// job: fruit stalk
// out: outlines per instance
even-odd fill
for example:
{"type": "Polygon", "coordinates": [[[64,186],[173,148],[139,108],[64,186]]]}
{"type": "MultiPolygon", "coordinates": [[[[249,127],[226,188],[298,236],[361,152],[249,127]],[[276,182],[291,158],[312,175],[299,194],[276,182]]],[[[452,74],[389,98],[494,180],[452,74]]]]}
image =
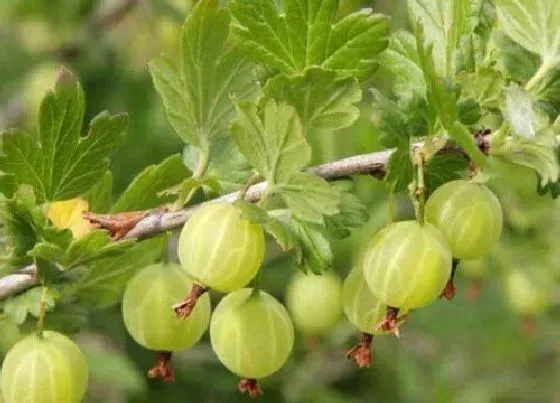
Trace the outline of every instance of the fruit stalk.
{"type": "Polygon", "coordinates": [[[196,305],[198,299],[209,290],[202,285],[194,283],[189,294],[183,301],[173,306],[173,308],[178,318],[186,319],[192,312],[196,305]]]}
{"type": "Polygon", "coordinates": [[[157,352],[157,358],[156,365],[148,371],[148,377],[151,379],[161,379],[165,382],[169,383],[174,381],[175,378],[174,373],[170,365],[170,363],[172,356],[172,352],[157,352]]]}
{"type": "Polygon", "coordinates": [[[425,195],[424,170],[424,153],[421,148],[414,151],[414,157],[416,168],[416,189],[415,194],[417,198],[418,204],[417,219],[420,225],[424,225],[424,208],[426,200],[425,195]]]}
{"type": "Polygon", "coordinates": [[[250,397],[255,398],[263,395],[263,391],[259,384],[257,380],[253,379],[241,379],[238,385],[238,390],[242,393],[248,393],[250,397]]]}
{"type": "Polygon", "coordinates": [[[370,349],[373,338],[372,334],[363,332],[361,335],[361,341],[349,350],[346,354],[346,358],[352,361],[354,361],[359,368],[371,368],[371,351],[370,349]]]}
{"type": "Polygon", "coordinates": [[[461,259],[453,258],[452,263],[452,269],[450,277],[443,291],[441,296],[448,300],[449,300],[453,299],[456,293],[456,289],[454,283],[454,279],[456,272],[457,269],[461,259]]]}

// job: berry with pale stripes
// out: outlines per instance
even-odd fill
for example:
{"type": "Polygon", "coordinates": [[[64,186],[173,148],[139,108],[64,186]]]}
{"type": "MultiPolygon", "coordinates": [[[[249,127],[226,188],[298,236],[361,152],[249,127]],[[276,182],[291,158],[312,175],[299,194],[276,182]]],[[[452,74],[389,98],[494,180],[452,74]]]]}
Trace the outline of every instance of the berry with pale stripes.
{"type": "Polygon", "coordinates": [[[442,233],[435,227],[429,223],[421,224],[415,221],[403,221],[389,225],[378,233],[369,243],[361,259],[360,264],[363,270],[364,277],[372,294],[387,306],[404,310],[408,310],[422,307],[438,299],[450,277],[452,257],[447,243],[442,233]]]}
{"type": "Polygon", "coordinates": [[[191,288],[193,283],[189,276],[178,264],[155,264],[147,267],[138,272],[128,284],[125,291],[122,304],[122,312],[125,325],[129,333],[136,342],[146,348],[158,352],[158,365],[148,373],[152,377],[162,378],[166,380],[172,380],[173,374],[168,365],[170,357],[169,353],[188,349],[198,342],[208,327],[210,319],[211,304],[208,294],[202,295],[189,318],[182,320],[177,320],[171,306],[191,288]]]}
{"type": "Polygon", "coordinates": [[[21,403],[25,402],[42,403],[78,403],[82,401],[86,391],[88,380],[88,367],[83,354],[77,345],[65,335],[52,331],[44,331],[40,334],[35,334],[28,336],[16,344],[7,354],[2,365],[2,392],[5,403],[21,403]]]}
{"type": "MultiPolygon", "coordinates": [[[[347,358],[353,361],[361,368],[369,368],[371,364],[371,355],[370,346],[374,335],[389,333],[379,327],[384,320],[387,310],[387,305],[382,302],[375,297],[370,290],[366,282],[360,267],[355,267],[350,272],[344,281],[342,288],[342,301],[344,313],[347,318],[362,334],[362,340],[346,353],[347,358]]],[[[403,321],[406,311],[399,311],[399,321],[403,321]]]]}
{"type": "Polygon", "coordinates": [[[239,209],[231,203],[211,203],[198,209],[184,226],[180,236],[178,252],[182,267],[186,270],[193,279],[204,286],[222,292],[230,292],[246,286],[256,274],[264,258],[265,246],[264,232],[261,226],[243,218],[239,209]]]}
{"type": "Polygon", "coordinates": [[[503,223],[502,209],[498,199],[485,185],[464,180],[457,180],[445,184],[436,189],[427,202],[425,208],[425,219],[441,230],[448,242],[454,257],[467,260],[478,259],[486,255],[497,243],[501,235],[503,223]]]}
{"type": "Polygon", "coordinates": [[[341,289],[341,279],[335,274],[330,272],[319,275],[311,273],[305,274],[301,272],[297,272],[292,279],[287,291],[287,296],[286,298],[288,310],[293,320],[296,329],[306,334],[313,335],[322,335],[327,333],[335,327],[340,321],[342,314],[341,289]]]}
{"type": "Polygon", "coordinates": [[[221,300],[213,314],[210,326],[210,335],[212,348],[223,365],[242,379],[239,386],[240,390],[255,396],[262,393],[256,380],[269,376],[276,372],[284,365],[292,350],[294,342],[294,327],[286,309],[275,298],[263,291],[258,291],[248,288],[244,288],[228,295],[221,300]]]}

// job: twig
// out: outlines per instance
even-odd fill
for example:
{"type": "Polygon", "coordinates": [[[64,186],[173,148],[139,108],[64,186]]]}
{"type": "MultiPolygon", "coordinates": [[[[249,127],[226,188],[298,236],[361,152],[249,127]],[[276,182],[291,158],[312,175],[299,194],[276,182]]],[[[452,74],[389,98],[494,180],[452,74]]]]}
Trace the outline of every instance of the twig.
{"type": "MultiPolygon", "coordinates": [[[[383,177],[390,157],[395,150],[391,149],[378,152],[353,156],[329,163],[324,164],[309,168],[308,172],[326,179],[341,179],[355,175],[368,174],[378,177],[383,177]]],[[[124,236],[124,239],[145,239],[165,231],[175,229],[181,227],[201,204],[175,212],[168,212],[148,214],[146,217],[139,221],[133,229],[124,236]]],[[[258,201],[266,190],[267,182],[260,182],[248,188],[244,199],[250,202],[254,202],[258,201]]],[[[233,192],[204,203],[223,202],[233,202],[237,200],[239,196],[239,192],[233,192]]]]}
{"type": "Polygon", "coordinates": [[[7,298],[9,296],[16,294],[37,284],[36,273],[36,269],[34,265],[30,265],[20,270],[16,273],[0,278],[0,300],[7,298]]]}
{"type": "MultiPolygon", "coordinates": [[[[385,176],[387,165],[394,149],[389,149],[382,151],[348,157],[332,162],[310,167],[307,172],[330,180],[347,178],[356,175],[371,175],[381,179],[385,176]]],[[[166,231],[180,228],[202,204],[217,202],[235,202],[239,196],[239,192],[233,192],[195,206],[191,206],[179,211],[166,211],[156,210],[145,213],[132,229],[122,236],[123,239],[136,239],[140,240],[154,236],[166,231]]],[[[0,278],[0,300],[20,292],[37,284],[34,267],[30,266],[17,273],[0,278]]],[[[251,202],[257,202],[264,193],[267,186],[267,182],[261,182],[248,187],[244,200],[251,202]]],[[[455,146],[447,145],[439,152],[464,155],[463,150],[455,146]]],[[[424,145],[422,141],[411,145],[413,149],[424,145]]]]}

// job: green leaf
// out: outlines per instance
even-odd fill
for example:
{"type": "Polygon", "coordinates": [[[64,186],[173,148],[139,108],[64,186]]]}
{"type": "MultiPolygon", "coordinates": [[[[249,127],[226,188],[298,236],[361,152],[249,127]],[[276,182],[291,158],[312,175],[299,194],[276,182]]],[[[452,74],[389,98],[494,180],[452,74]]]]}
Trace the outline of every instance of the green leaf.
{"type": "Polygon", "coordinates": [[[472,98],[467,98],[460,101],[457,106],[458,120],[462,123],[468,126],[472,126],[479,122],[482,116],[482,111],[481,107],[477,101],[472,98]]]}
{"type": "Polygon", "coordinates": [[[62,68],[60,76],[53,90],[47,93],[41,105],[39,116],[39,130],[37,138],[17,129],[2,133],[2,148],[4,153],[0,158],[0,170],[15,175],[18,183],[33,185],[39,202],[65,200],[75,197],[85,192],[105,174],[109,167],[108,156],[120,145],[127,123],[126,115],[110,115],[106,112],[102,112],[91,121],[88,135],[84,137],[81,134],[84,109],[84,97],[82,88],[70,72],[62,68]]]}
{"type": "Polygon", "coordinates": [[[457,94],[450,81],[443,81],[438,75],[435,68],[433,56],[433,44],[426,46],[422,28],[418,27],[416,31],[416,39],[420,65],[423,71],[425,80],[427,87],[426,97],[429,107],[434,110],[443,126],[449,130],[453,125],[457,118],[457,94]]]}
{"type": "MultiPolygon", "coordinates": [[[[11,297],[5,301],[3,306],[4,312],[12,318],[16,323],[20,325],[24,323],[28,315],[31,315],[37,318],[39,317],[41,304],[43,293],[43,287],[35,287],[15,296],[11,297]]],[[[58,294],[53,288],[47,288],[44,297],[46,312],[50,311],[54,308],[56,299],[58,298],[58,294]]]]}
{"type": "Polygon", "coordinates": [[[505,77],[512,79],[519,82],[526,82],[530,80],[538,69],[541,63],[540,56],[527,50],[517,43],[510,39],[507,35],[495,30],[493,37],[494,46],[498,48],[497,58],[499,63],[498,65],[503,72],[505,77]]]}
{"type": "Polygon", "coordinates": [[[433,45],[434,66],[438,75],[447,78],[453,78],[458,70],[461,63],[459,49],[474,31],[479,23],[483,4],[483,0],[408,0],[407,2],[410,19],[413,25],[419,24],[423,27],[426,43],[433,45]]]}
{"type": "Polygon", "coordinates": [[[127,283],[137,271],[152,263],[161,256],[164,245],[163,237],[157,237],[140,242],[136,244],[121,255],[97,260],[91,263],[68,272],[72,277],[73,281],[65,286],[62,290],[62,294],[65,298],[74,297],[79,301],[87,306],[102,308],[118,303],[121,298],[127,283]]]}
{"type": "Polygon", "coordinates": [[[292,212],[295,218],[301,221],[306,221],[321,224],[323,223],[323,215],[333,215],[339,213],[340,195],[330,184],[323,179],[307,173],[299,172],[292,174],[287,182],[279,184],[276,189],[288,207],[292,212]]]}
{"type": "Polygon", "coordinates": [[[535,97],[535,106],[546,113],[552,122],[560,115],[560,68],[554,68],[543,78],[533,90],[535,97]]]}
{"type": "Polygon", "coordinates": [[[150,64],[150,71],[156,88],[163,101],[169,121],[178,135],[185,141],[198,148],[201,155],[200,162],[203,171],[207,166],[212,144],[227,135],[228,123],[235,113],[235,108],[230,98],[233,94],[242,99],[250,98],[258,91],[253,73],[254,65],[228,42],[230,18],[227,10],[219,7],[217,0],[205,0],[198,3],[189,15],[183,26],[181,34],[179,61],[178,66],[167,55],[153,60],[150,64]]]}
{"type": "Polygon", "coordinates": [[[301,122],[294,108],[284,102],[278,103],[273,100],[269,100],[264,107],[263,116],[259,116],[257,106],[249,102],[244,101],[237,103],[238,116],[231,124],[230,131],[240,150],[255,169],[273,186],[278,183],[284,183],[296,172],[300,170],[309,163],[311,156],[311,149],[304,136],[303,129],[301,122]]]}
{"type": "Polygon", "coordinates": [[[490,68],[481,68],[474,73],[463,72],[456,78],[461,86],[461,93],[462,97],[475,100],[482,107],[488,109],[497,109],[502,96],[505,81],[502,74],[498,71],[490,68]]]}
{"type": "Polygon", "coordinates": [[[556,65],[560,60],[560,30],[557,29],[560,25],[560,11],[556,0],[496,0],[496,8],[499,26],[510,38],[528,50],[541,56],[542,64],[549,67],[556,65]]]}
{"type": "Polygon", "coordinates": [[[32,249],[40,237],[43,230],[48,224],[46,219],[40,208],[36,204],[36,200],[32,188],[27,185],[22,185],[14,195],[12,199],[0,198],[0,222],[3,227],[3,231],[7,243],[11,252],[6,264],[0,268],[0,274],[8,274],[14,270],[32,262],[31,258],[27,256],[27,252],[32,249]]]}
{"type": "Polygon", "coordinates": [[[352,181],[337,181],[331,185],[339,192],[340,196],[339,213],[332,216],[326,217],[326,224],[330,235],[336,238],[341,239],[345,238],[351,235],[350,228],[356,228],[360,227],[369,220],[369,213],[366,205],[352,192],[354,187],[352,181]]]}
{"type": "Polygon", "coordinates": [[[303,223],[295,219],[289,221],[290,228],[297,240],[296,253],[296,262],[303,268],[318,274],[327,270],[332,267],[334,261],[334,257],[330,243],[319,226],[309,223],[303,223]]]}
{"type": "Polygon", "coordinates": [[[269,216],[267,222],[263,226],[266,232],[272,236],[276,241],[283,251],[287,251],[295,247],[296,243],[296,238],[288,223],[287,223],[282,220],[269,216]]]}
{"type": "Polygon", "coordinates": [[[66,247],[62,247],[54,243],[46,241],[38,242],[32,250],[27,255],[58,263],[61,270],[69,270],[78,266],[87,264],[93,261],[123,254],[134,244],[134,240],[113,241],[106,231],[100,230],[96,230],[88,233],[80,239],[74,240],[66,247]]]}
{"type": "Polygon", "coordinates": [[[361,79],[368,78],[378,65],[376,56],[387,47],[388,25],[387,17],[373,13],[369,10],[365,9],[349,15],[334,23],[338,0],[284,0],[284,9],[279,9],[275,3],[268,0],[236,0],[230,3],[230,10],[234,19],[232,29],[239,45],[256,60],[289,75],[303,72],[307,67],[318,66],[344,74],[357,76],[361,79]]]}
{"type": "Polygon", "coordinates": [[[16,191],[18,186],[17,185],[17,179],[15,175],[2,173],[0,171],[0,193],[6,197],[11,198],[16,191]]]}
{"type": "Polygon", "coordinates": [[[513,138],[498,148],[492,150],[492,155],[509,162],[519,165],[531,168],[535,171],[540,179],[540,187],[545,188],[550,184],[557,182],[559,178],[559,163],[556,149],[555,138],[552,130],[548,129],[544,129],[537,138],[531,141],[527,141],[519,138],[513,138]]]}
{"type": "Polygon", "coordinates": [[[389,31],[388,18],[380,14],[374,14],[371,9],[362,9],[343,18],[333,25],[325,59],[321,66],[327,69],[338,71],[346,75],[352,75],[361,80],[368,79],[378,67],[377,55],[387,48],[389,31]]]}
{"type": "Polygon", "coordinates": [[[217,183],[222,193],[232,192],[239,189],[245,183],[251,172],[251,167],[236,145],[233,137],[227,137],[213,143],[210,149],[207,168],[205,177],[207,186],[212,181],[217,183]]]}
{"type": "Polygon", "coordinates": [[[82,196],[89,204],[89,211],[97,213],[104,213],[108,212],[112,204],[113,178],[111,172],[107,171],[103,177],[82,196]]]}
{"type": "Polygon", "coordinates": [[[392,153],[387,164],[386,173],[383,180],[390,184],[394,192],[398,193],[406,190],[413,179],[414,175],[414,167],[411,160],[410,149],[408,148],[400,147],[392,153]]]}
{"type": "Polygon", "coordinates": [[[151,165],[147,167],[135,177],[111,208],[111,213],[116,213],[125,211],[142,210],[153,208],[170,201],[169,197],[160,198],[159,193],[170,187],[178,184],[186,178],[189,173],[184,164],[180,154],[176,154],[167,158],[157,165],[151,165]]]}
{"type": "Polygon", "coordinates": [[[426,84],[422,70],[419,64],[419,59],[414,35],[406,31],[396,31],[391,37],[387,50],[380,55],[381,70],[383,71],[384,75],[389,76],[392,82],[392,91],[399,97],[409,98],[415,96],[420,96],[424,97],[426,92],[426,84]]]}
{"type": "Polygon", "coordinates": [[[258,224],[265,224],[269,221],[269,217],[266,211],[255,204],[243,200],[239,200],[233,203],[239,208],[244,218],[258,224]]]}
{"type": "Polygon", "coordinates": [[[451,181],[465,178],[467,170],[467,159],[462,155],[450,153],[438,153],[429,160],[425,167],[425,183],[427,196],[444,184],[451,181]]]}
{"type": "Polygon", "coordinates": [[[336,130],[351,126],[358,119],[360,112],[356,105],[360,102],[362,95],[358,81],[354,77],[339,78],[335,72],[316,68],[312,68],[305,71],[304,75],[289,77],[280,75],[268,81],[264,89],[266,96],[279,101],[284,101],[295,107],[307,132],[314,129],[321,130],[336,130]]]}
{"type": "MultiPolygon", "coordinates": [[[[52,330],[67,334],[73,334],[77,333],[86,325],[88,310],[86,307],[73,303],[62,303],[58,300],[56,304],[45,316],[44,321],[44,328],[47,330],[52,330]]],[[[30,333],[37,330],[38,318],[28,315],[21,327],[24,333],[30,333]]]]}

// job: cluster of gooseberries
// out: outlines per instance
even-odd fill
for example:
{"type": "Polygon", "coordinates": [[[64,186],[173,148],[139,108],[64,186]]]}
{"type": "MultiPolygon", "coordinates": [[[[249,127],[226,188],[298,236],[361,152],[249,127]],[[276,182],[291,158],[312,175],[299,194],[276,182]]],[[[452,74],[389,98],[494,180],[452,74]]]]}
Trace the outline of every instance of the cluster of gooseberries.
{"type": "MultiPolygon", "coordinates": [[[[369,367],[371,360],[370,346],[374,336],[389,333],[398,334],[399,326],[410,312],[436,300],[452,288],[453,263],[460,259],[479,259],[498,241],[502,227],[502,211],[496,196],[484,185],[464,180],[446,183],[436,190],[426,202],[424,219],[392,223],[379,232],[369,243],[360,259],[343,282],[333,273],[319,275],[296,273],[286,294],[287,310],[280,302],[257,286],[246,287],[257,275],[265,254],[265,236],[261,226],[245,218],[235,204],[218,202],[210,203],[198,209],[181,230],[178,252],[180,264],[160,263],[143,268],[128,284],[121,304],[125,326],[135,341],[146,348],[157,352],[157,363],[148,373],[149,377],[170,381],[174,378],[170,363],[172,353],[189,348],[196,344],[209,327],[211,346],[221,363],[241,378],[238,389],[255,397],[262,393],[257,380],[277,372],[289,358],[294,342],[294,327],[307,334],[320,336],[336,326],[342,314],[362,333],[361,341],[346,354],[360,367],[369,367]],[[208,289],[228,293],[212,312],[208,289]]],[[[39,381],[53,398],[44,402],[71,403],[80,401],[85,391],[87,380],[87,366],[78,347],[64,335],[46,331],[21,340],[8,354],[2,369],[3,398],[9,403],[22,401],[22,394],[39,381]],[[69,378],[75,382],[57,382],[69,378]]]]}

